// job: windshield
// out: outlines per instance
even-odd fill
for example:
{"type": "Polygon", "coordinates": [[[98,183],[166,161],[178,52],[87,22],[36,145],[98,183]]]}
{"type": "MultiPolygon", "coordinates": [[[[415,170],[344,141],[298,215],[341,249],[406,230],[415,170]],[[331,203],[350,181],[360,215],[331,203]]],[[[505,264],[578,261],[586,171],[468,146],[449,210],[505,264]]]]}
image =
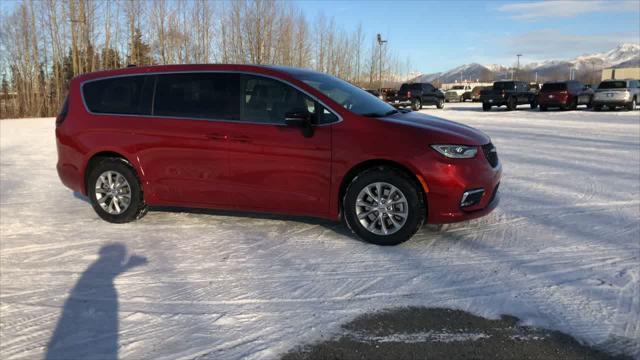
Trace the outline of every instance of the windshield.
{"type": "Polygon", "coordinates": [[[542,92],[562,91],[567,90],[567,86],[566,83],[545,83],[542,88],[542,92]]]}
{"type": "Polygon", "coordinates": [[[624,81],[604,81],[606,82],[601,82],[599,86],[598,85],[598,89],[611,89],[626,88],[626,82],[624,81]]]}
{"type": "Polygon", "coordinates": [[[496,82],[493,84],[493,88],[496,90],[513,90],[514,88],[514,83],[512,82],[496,82]]]}
{"type": "Polygon", "coordinates": [[[352,112],[363,116],[376,117],[380,117],[392,114],[396,112],[395,108],[382,101],[375,96],[357,87],[335,77],[319,73],[309,72],[300,72],[293,75],[300,80],[319,91],[352,112]]]}

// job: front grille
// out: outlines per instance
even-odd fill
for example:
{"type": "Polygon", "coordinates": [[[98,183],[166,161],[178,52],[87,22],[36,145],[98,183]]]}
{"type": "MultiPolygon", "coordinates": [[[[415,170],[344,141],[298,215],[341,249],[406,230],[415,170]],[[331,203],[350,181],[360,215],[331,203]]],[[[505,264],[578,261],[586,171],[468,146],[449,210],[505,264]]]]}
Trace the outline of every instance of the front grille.
{"type": "Polygon", "coordinates": [[[484,145],[482,147],[485,156],[488,161],[492,167],[496,167],[498,164],[498,157],[497,152],[495,146],[491,143],[484,145]]]}

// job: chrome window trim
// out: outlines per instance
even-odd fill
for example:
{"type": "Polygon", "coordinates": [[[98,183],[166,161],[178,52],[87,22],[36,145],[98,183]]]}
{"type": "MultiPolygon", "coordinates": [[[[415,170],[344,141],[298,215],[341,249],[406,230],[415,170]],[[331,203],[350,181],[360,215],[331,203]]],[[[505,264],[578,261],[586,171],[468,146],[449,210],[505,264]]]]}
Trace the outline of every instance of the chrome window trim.
{"type": "Polygon", "coordinates": [[[321,124],[314,124],[315,127],[327,126],[337,124],[343,121],[343,117],[315,96],[298,86],[287,81],[274,76],[254,72],[238,70],[196,70],[194,71],[186,70],[184,71],[177,71],[157,72],[113,75],[82,81],[80,85],[80,90],[82,102],[85,109],[89,114],[97,116],[119,116],[132,117],[155,118],[181,120],[193,120],[219,122],[224,122],[276,126],[286,126],[285,124],[257,122],[243,121],[239,119],[220,119],[170,116],[161,116],[153,115],[153,108],[155,104],[155,94],[157,82],[157,77],[154,82],[154,89],[152,97],[151,115],[139,114],[98,113],[91,111],[88,107],[85,99],[84,88],[85,84],[98,81],[124,77],[168,75],[177,74],[221,73],[258,76],[275,80],[292,87],[296,89],[322,105],[326,109],[337,117],[337,121],[321,124]]]}

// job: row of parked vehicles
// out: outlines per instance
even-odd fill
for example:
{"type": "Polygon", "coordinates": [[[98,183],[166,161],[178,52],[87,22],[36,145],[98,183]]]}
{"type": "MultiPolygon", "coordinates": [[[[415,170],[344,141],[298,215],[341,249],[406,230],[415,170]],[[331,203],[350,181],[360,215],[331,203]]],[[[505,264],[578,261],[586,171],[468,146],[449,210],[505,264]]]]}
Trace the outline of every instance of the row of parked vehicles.
{"type": "Polygon", "coordinates": [[[520,105],[528,105],[533,109],[537,108],[541,111],[546,111],[550,109],[574,110],[583,105],[595,111],[600,111],[605,108],[612,109],[623,108],[629,110],[635,110],[640,99],[640,80],[624,79],[622,80],[606,80],[601,82],[595,90],[579,81],[573,80],[544,83],[541,88],[536,84],[532,85],[527,82],[511,80],[494,82],[492,87],[483,87],[477,86],[472,88],[468,85],[458,85],[445,92],[428,83],[404,83],[396,93],[391,89],[383,90],[382,94],[371,92],[395,107],[410,107],[414,110],[418,110],[427,105],[433,105],[440,109],[444,108],[445,102],[456,101],[463,102],[469,100],[482,103],[483,111],[489,111],[494,107],[504,106],[509,110],[514,110],[520,105]]]}

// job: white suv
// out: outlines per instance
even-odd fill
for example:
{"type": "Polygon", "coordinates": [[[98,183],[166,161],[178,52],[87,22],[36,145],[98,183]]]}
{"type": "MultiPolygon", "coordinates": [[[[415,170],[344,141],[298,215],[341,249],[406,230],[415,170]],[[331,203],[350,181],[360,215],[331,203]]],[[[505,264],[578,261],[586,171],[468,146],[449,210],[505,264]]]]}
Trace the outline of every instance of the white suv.
{"type": "Polygon", "coordinates": [[[628,110],[635,110],[638,102],[640,99],[640,81],[631,79],[627,79],[623,80],[606,80],[600,83],[594,95],[592,104],[595,111],[600,111],[605,106],[610,109],[614,109],[617,107],[624,107],[628,110]]]}

